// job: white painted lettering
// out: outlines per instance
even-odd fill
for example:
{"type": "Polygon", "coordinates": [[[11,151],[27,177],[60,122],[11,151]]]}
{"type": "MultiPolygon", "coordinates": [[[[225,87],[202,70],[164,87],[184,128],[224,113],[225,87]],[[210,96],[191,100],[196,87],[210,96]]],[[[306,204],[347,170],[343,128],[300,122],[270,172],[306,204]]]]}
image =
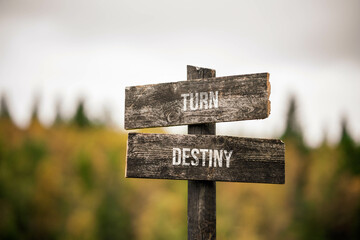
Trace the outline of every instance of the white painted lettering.
{"type": "Polygon", "coordinates": [[[233,150],[232,150],[228,152],[227,151],[228,150],[224,150],[224,153],[226,161],[226,167],[229,168],[230,166],[230,159],[233,152],[233,150]],[[227,154],[228,153],[228,156],[227,154]]]}
{"type": "Polygon", "coordinates": [[[200,109],[208,109],[208,93],[206,92],[200,92],[200,109]]]}
{"type": "Polygon", "coordinates": [[[173,165],[180,165],[181,161],[181,149],[179,148],[173,148],[173,165]]]}
{"type": "Polygon", "coordinates": [[[183,159],[182,165],[187,166],[191,165],[189,164],[191,163],[186,162],[186,159],[189,158],[188,152],[189,154],[190,150],[189,148],[183,148],[182,154],[183,152],[182,161],[183,159]]]}
{"type": "Polygon", "coordinates": [[[212,167],[213,164],[212,159],[213,154],[213,150],[209,149],[209,167],[212,167]]]}
{"type": "Polygon", "coordinates": [[[194,166],[198,166],[199,162],[199,160],[197,156],[198,153],[199,155],[199,149],[194,148],[194,149],[191,150],[191,155],[193,159],[191,162],[191,165],[194,166]]]}
{"type": "Polygon", "coordinates": [[[209,109],[213,108],[212,107],[212,103],[214,104],[214,108],[218,108],[218,91],[215,91],[215,95],[214,92],[210,91],[209,94],[210,95],[209,98],[209,109]]]}
{"type": "Polygon", "coordinates": [[[223,160],[225,160],[226,169],[230,167],[230,162],[233,151],[234,150],[214,149],[180,148],[172,148],[172,152],[173,156],[172,161],[172,165],[177,166],[179,165],[186,166],[219,167],[223,167],[223,160]]]}
{"type": "Polygon", "coordinates": [[[207,92],[203,92],[197,93],[199,92],[180,94],[183,99],[183,110],[186,111],[191,110],[189,111],[208,109],[215,108],[219,108],[219,92],[217,91],[211,91],[207,92]]]}
{"type": "Polygon", "coordinates": [[[184,111],[188,110],[187,109],[186,104],[187,106],[187,97],[189,97],[189,94],[181,94],[181,97],[185,98],[184,99],[184,111]]]}
{"type": "Polygon", "coordinates": [[[194,104],[194,94],[192,93],[190,93],[190,110],[197,110],[198,108],[198,98],[199,94],[197,93],[195,93],[195,107],[194,104]]]}
{"type": "Polygon", "coordinates": [[[217,167],[217,163],[218,161],[218,166],[221,167],[222,167],[223,154],[223,150],[217,151],[219,150],[214,150],[214,167],[217,167]]]}
{"type": "Polygon", "coordinates": [[[202,154],[202,166],[205,166],[206,156],[207,151],[208,153],[208,149],[200,149],[200,151],[202,154]]]}

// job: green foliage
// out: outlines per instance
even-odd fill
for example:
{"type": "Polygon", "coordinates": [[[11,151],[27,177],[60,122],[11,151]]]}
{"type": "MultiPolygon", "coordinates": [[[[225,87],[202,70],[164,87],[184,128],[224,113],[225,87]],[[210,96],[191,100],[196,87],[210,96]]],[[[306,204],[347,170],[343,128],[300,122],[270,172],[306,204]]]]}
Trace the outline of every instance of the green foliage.
{"type": "MultiPolygon", "coordinates": [[[[35,207],[33,201],[35,190],[35,181],[36,169],[47,153],[47,147],[42,140],[27,138],[24,139],[20,146],[8,149],[9,148],[0,147],[1,155],[0,170],[1,168],[0,181],[1,186],[0,188],[1,204],[0,208],[3,212],[2,217],[2,222],[0,219],[0,239],[29,239],[34,238],[35,233],[32,227],[32,219],[36,213],[34,210],[35,207]]],[[[2,147],[6,139],[3,135],[0,141],[2,147]]]]}
{"type": "Polygon", "coordinates": [[[74,117],[72,121],[77,127],[84,128],[89,127],[91,126],[91,122],[87,116],[85,111],[84,102],[83,100],[80,100],[77,107],[74,117]]]}
{"type": "Polygon", "coordinates": [[[304,141],[301,128],[299,123],[298,120],[299,119],[297,115],[297,104],[295,96],[291,96],[290,98],[286,121],[286,127],[281,139],[288,140],[295,142],[302,153],[307,153],[308,149],[305,144],[304,141]]]}
{"type": "Polygon", "coordinates": [[[8,118],[10,118],[9,109],[8,111],[8,106],[5,95],[4,94],[1,96],[0,105],[0,118],[10,119],[8,118]]]}
{"type": "Polygon", "coordinates": [[[289,107],[287,115],[286,126],[286,128],[284,134],[285,137],[301,137],[301,130],[300,126],[298,122],[297,114],[296,109],[297,111],[297,105],[296,100],[294,96],[293,95],[290,99],[289,107]]]}
{"type": "Polygon", "coordinates": [[[24,160],[29,164],[31,169],[35,169],[35,167],[40,163],[37,163],[45,157],[48,150],[48,147],[47,147],[45,142],[41,139],[37,139],[25,138],[22,147],[23,151],[19,151],[23,153],[22,159],[26,159],[28,160],[24,160]]]}
{"type": "Polygon", "coordinates": [[[77,164],[76,166],[77,174],[81,179],[85,189],[87,190],[91,190],[94,186],[94,171],[91,159],[89,155],[88,154],[84,152],[80,152],[76,160],[77,164]]]}
{"type": "MultiPolygon", "coordinates": [[[[80,102],[75,115],[70,122],[47,128],[42,127],[40,122],[30,125],[28,129],[22,130],[7,121],[0,121],[0,239],[185,239],[187,232],[186,212],[187,202],[187,181],[176,181],[124,178],[127,134],[104,128],[100,128],[87,118],[83,102],[80,102]]],[[[219,239],[360,239],[360,187],[359,146],[353,139],[344,121],[341,141],[336,147],[324,144],[317,148],[308,148],[304,143],[300,126],[297,122],[295,98],[289,107],[286,129],[283,136],[286,146],[286,185],[223,183],[217,183],[217,233],[219,239]]],[[[149,132],[162,132],[162,129],[150,129],[149,132]]],[[[34,116],[37,120],[37,109],[34,116]]]]}
{"type": "Polygon", "coordinates": [[[40,102],[40,98],[37,94],[37,96],[35,96],[33,104],[31,116],[31,120],[32,122],[37,121],[39,121],[39,108],[40,102]]]}
{"type": "Polygon", "coordinates": [[[133,228],[131,224],[131,216],[128,209],[124,204],[118,191],[122,192],[121,189],[114,189],[106,189],[103,197],[102,198],[96,213],[97,214],[98,232],[98,238],[106,240],[119,239],[134,239],[133,228]]]}
{"type": "Polygon", "coordinates": [[[61,110],[61,104],[59,100],[58,100],[55,107],[56,112],[54,121],[54,125],[56,126],[60,125],[64,123],[64,121],[62,117],[61,110]]]}
{"type": "Polygon", "coordinates": [[[343,170],[347,171],[352,174],[355,175],[360,175],[360,146],[356,146],[356,144],[350,135],[347,129],[347,125],[345,119],[342,123],[342,134],[341,139],[339,145],[339,150],[342,154],[342,164],[343,170]]]}
{"type": "Polygon", "coordinates": [[[55,108],[56,109],[55,118],[53,122],[53,127],[57,127],[65,125],[72,125],[76,127],[81,129],[96,128],[103,128],[107,126],[111,126],[112,123],[110,113],[105,111],[105,117],[98,119],[90,119],[87,113],[86,108],[86,104],[84,100],[80,99],[77,104],[76,110],[73,117],[72,117],[68,120],[64,119],[61,113],[61,102],[57,101],[55,108]]]}

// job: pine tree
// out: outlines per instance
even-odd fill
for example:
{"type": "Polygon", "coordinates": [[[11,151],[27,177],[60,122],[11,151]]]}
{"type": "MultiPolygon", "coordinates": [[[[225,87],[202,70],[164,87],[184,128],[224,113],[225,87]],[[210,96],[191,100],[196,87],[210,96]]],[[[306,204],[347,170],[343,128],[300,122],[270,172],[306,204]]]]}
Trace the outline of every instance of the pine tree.
{"type": "Polygon", "coordinates": [[[347,125],[347,122],[344,117],[341,126],[342,124],[342,133],[339,145],[340,150],[342,153],[343,168],[351,173],[351,174],[358,175],[360,174],[360,148],[356,146],[355,142],[349,133],[347,125]]]}
{"type": "Polygon", "coordinates": [[[286,124],[286,128],[283,137],[297,137],[301,135],[301,130],[297,120],[296,110],[297,108],[297,104],[294,96],[293,95],[290,99],[289,109],[288,110],[286,124]]]}
{"type": "Polygon", "coordinates": [[[41,134],[45,128],[44,127],[40,121],[39,117],[39,113],[40,99],[39,95],[35,95],[32,108],[30,123],[28,127],[28,129],[38,133],[39,134],[41,134]]]}
{"type": "Polygon", "coordinates": [[[86,114],[84,105],[84,101],[82,100],[80,100],[74,116],[72,121],[73,123],[74,124],[79,127],[82,128],[90,127],[91,125],[91,123],[89,119],[86,114]]]}
{"type": "Polygon", "coordinates": [[[64,121],[61,114],[61,105],[60,100],[57,100],[55,107],[56,115],[54,121],[54,125],[60,125],[64,123],[64,121]]]}
{"type": "Polygon", "coordinates": [[[294,142],[303,153],[307,152],[308,150],[304,143],[302,132],[302,130],[298,121],[297,110],[297,104],[296,100],[294,96],[291,96],[290,100],[289,109],[287,114],[286,127],[284,132],[281,138],[287,141],[289,140],[294,142]]]}
{"type": "Polygon", "coordinates": [[[8,105],[7,103],[5,94],[2,94],[0,102],[0,118],[5,119],[10,119],[10,113],[9,115],[8,105]]]}
{"type": "Polygon", "coordinates": [[[39,110],[40,98],[37,94],[34,99],[32,110],[31,117],[31,121],[34,122],[38,122],[39,120],[39,110]]]}

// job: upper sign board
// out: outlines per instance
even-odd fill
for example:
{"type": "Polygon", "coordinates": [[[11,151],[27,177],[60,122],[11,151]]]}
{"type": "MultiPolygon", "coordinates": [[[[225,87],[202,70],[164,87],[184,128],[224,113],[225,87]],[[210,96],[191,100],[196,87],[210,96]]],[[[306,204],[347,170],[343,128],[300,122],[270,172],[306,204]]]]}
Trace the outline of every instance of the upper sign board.
{"type": "Polygon", "coordinates": [[[255,74],[199,79],[193,80],[149,85],[126,87],[125,94],[125,129],[132,129],[154,127],[159,127],[194,124],[205,123],[226,122],[243,120],[262,119],[267,118],[270,113],[270,103],[269,98],[270,92],[269,73],[259,73],[255,74]]]}
{"type": "Polygon", "coordinates": [[[262,183],[274,183],[281,184],[285,182],[285,147],[282,141],[275,139],[262,139],[231,137],[227,136],[199,135],[146,134],[135,133],[130,133],[128,137],[127,159],[126,166],[126,177],[139,178],[171,179],[186,180],[198,180],[221,181],[262,183]]]}

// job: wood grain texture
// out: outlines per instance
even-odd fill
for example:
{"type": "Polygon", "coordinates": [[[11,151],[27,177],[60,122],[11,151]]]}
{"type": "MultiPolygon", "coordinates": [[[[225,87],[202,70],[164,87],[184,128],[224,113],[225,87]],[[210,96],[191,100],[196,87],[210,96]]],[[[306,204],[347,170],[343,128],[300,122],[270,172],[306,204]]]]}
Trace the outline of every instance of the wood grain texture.
{"type": "MultiPolygon", "coordinates": [[[[125,94],[125,129],[131,129],[153,127],[160,127],[192,124],[207,123],[224,122],[267,118],[270,113],[270,104],[269,97],[270,93],[269,74],[265,73],[220,77],[206,77],[207,71],[215,71],[213,70],[207,70],[202,73],[206,78],[202,79],[195,79],[196,75],[189,73],[191,81],[184,81],[158,84],[139,86],[126,87],[125,94]],[[214,93],[218,90],[218,107],[200,109],[200,105],[196,110],[184,110],[184,98],[181,94],[188,94],[193,93],[195,98],[195,93],[214,93]]],[[[189,109],[190,103],[189,98],[187,104],[189,109]]],[[[196,102],[200,103],[194,100],[194,107],[196,102]]]]}
{"type": "Polygon", "coordinates": [[[216,239],[216,181],[203,181],[189,180],[188,185],[188,240],[199,240],[203,239],[212,240],[216,239]]]}
{"type": "MultiPolygon", "coordinates": [[[[227,136],[195,135],[150,134],[133,133],[129,133],[128,140],[126,177],[139,178],[171,179],[188,180],[199,180],[260,183],[270,183],[283,184],[285,181],[285,159],[284,155],[285,147],[282,141],[275,139],[262,139],[231,137],[227,136]],[[200,165],[196,166],[178,165],[173,165],[173,148],[206,149],[233,151],[229,163],[229,167],[225,167],[226,163],[224,160],[221,167],[210,167],[206,157],[205,158],[205,166],[200,165]]],[[[185,162],[196,161],[191,155],[185,162]]],[[[203,160],[199,158],[199,163],[203,160]]]]}
{"type": "MultiPolygon", "coordinates": [[[[199,240],[203,239],[214,240],[216,239],[216,182],[214,181],[188,180],[188,240],[199,240]]],[[[188,134],[211,135],[216,135],[216,123],[205,123],[203,124],[188,125],[188,134]]],[[[187,78],[188,80],[211,77],[215,77],[216,73],[215,70],[204,68],[200,68],[192,66],[187,66],[187,78]]]]}

